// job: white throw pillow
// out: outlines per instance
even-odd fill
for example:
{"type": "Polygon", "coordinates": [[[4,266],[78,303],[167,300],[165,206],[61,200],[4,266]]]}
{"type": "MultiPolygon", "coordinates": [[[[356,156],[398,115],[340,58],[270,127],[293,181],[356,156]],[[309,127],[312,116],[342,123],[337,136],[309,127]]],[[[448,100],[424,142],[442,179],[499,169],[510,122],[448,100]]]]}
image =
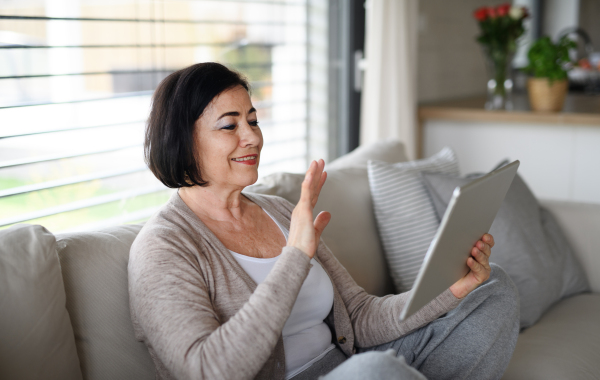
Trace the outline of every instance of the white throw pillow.
{"type": "Polygon", "coordinates": [[[457,158],[451,148],[445,148],[437,154],[427,159],[392,164],[378,161],[368,161],[368,172],[374,211],[380,236],[397,292],[405,292],[411,289],[429,246],[437,230],[439,222],[427,191],[419,176],[420,171],[437,172],[459,175],[457,158]]]}
{"type": "Polygon", "coordinates": [[[60,379],[69,380],[82,378],[73,331],[66,307],[66,298],[56,246],[55,237],[43,227],[38,225],[16,225],[0,232],[0,379],[60,379]]]}

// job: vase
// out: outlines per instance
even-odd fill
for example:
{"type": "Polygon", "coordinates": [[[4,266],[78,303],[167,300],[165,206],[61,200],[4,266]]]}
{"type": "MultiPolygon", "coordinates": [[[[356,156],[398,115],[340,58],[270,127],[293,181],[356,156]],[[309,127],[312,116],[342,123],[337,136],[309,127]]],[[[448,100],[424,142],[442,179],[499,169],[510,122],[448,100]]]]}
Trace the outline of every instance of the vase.
{"type": "Polygon", "coordinates": [[[529,97],[530,107],[533,111],[540,112],[558,112],[562,110],[568,89],[568,82],[566,79],[562,80],[554,80],[551,85],[548,78],[528,78],[527,87],[529,97]]]}
{"type": "Polygon", "coordinates": [[[492,48],[484,45],[483,49],[488,76],[487,87],[487,102],[484,108],[494,110],[510,110],[513,108],[512,97],[513,82],[511,76],[511,64],[514,57],[514,52],[509,51],[508,48],[492,48]]]}

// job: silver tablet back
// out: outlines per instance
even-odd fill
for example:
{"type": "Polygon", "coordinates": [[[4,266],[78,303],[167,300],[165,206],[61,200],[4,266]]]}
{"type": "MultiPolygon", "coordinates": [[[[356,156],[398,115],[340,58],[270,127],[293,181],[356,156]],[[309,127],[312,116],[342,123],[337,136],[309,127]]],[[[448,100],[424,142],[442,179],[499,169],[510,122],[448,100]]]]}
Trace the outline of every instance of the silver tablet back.
{"type": "Polygon", "coordinates": [[[515,161],[463,186],[456,188],[436,234],[431,243],[413,287],[413,292],[401,314],[400,320],[406,319],[428,303],[469,272],[466,262],[474,245],[484,234],[488,232],[517,171],[520,161],[515,161]]]}

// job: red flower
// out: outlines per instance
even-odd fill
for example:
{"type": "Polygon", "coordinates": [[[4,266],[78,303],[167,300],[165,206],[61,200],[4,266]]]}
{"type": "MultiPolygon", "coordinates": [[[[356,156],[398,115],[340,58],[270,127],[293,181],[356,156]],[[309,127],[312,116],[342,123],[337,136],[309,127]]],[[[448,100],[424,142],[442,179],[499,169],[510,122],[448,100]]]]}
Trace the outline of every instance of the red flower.
{"type": "Polygon", "coordinates": [[[486,7],[486,12],[488,17],[491,18],[495,18],[497,17],[497,13],[495,8],[491,7],[486,7]]]}
{"type": "Polygon", "coordinates": [[[511,7],[512,6],[508,3],[504,3],[506,4],[499,5],[496,9],[496,12],[499,17],[502,17],[507,15],[508,14],[511,7]]]}
{"type": "Polygon", "coordinates": [[[480,22],[485,21],[487,18],[487,11],[486,7],[481,7],[477,9],[476,9],[473,14],[475,19],[480,22]]]}

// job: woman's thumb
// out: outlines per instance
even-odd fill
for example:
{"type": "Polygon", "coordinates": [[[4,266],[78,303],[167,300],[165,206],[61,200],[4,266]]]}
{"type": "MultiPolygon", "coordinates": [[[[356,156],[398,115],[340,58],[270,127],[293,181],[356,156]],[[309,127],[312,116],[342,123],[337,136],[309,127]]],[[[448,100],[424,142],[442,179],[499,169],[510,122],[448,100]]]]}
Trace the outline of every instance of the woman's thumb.
{"type": "Polygon", "coordinates": [[[317,241],[319,240],[321,235],[323,231],[330,221],[331,219],[331,215],[328,211],[323,211],[318,214],[316,218],[315,217],[314,226],[316,231],[316,235],[317,241]]]}

